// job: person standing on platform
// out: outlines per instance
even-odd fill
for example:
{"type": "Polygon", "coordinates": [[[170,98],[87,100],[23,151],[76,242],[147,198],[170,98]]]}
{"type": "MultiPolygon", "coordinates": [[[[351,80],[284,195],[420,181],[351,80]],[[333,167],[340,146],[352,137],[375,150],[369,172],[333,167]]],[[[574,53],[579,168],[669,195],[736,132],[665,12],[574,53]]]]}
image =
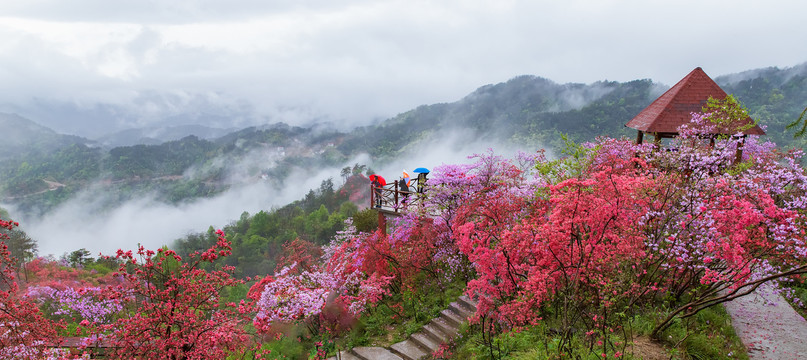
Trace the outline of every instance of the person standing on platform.
{"type": "Polygon", "coordinates": [[[372,181],[372,185],[374,193],[375,199],[375,205],[376,209],[381,207],[382,199],[381,183],[379,182],[378,177],[374,177],[372,181]]]}
{"type": "Polygon", "coordinates": [[[423,193],[424,191],[428,173],[419,173],[417,179],[417,192],[419,193],[423,193]]]}
{"type": "Polygon", "coordinates": [[[409,188],[407,184],[407,180],[403,178],[399,180],[399,189],[402,194],[402,205],[406,205],[407,202],[410,194],[409,192],[409,188]]]}

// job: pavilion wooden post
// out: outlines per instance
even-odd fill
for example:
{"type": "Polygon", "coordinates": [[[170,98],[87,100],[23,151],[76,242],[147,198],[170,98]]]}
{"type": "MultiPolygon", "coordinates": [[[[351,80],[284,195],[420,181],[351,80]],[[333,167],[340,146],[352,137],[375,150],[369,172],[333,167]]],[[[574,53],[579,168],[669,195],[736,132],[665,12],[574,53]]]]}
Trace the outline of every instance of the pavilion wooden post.
{"type": "Polygon", "coordinates": [[[643,142],[643,133],[641,130],[637,130],[637,134],[636,143],[637,145],[641,145],[643,142]]]}
{"type": "Polygon", "coordinates": [[[742,160],[742,156],[743,148],[746,137],[747,136],[743,135],[740,142],[738,142],[735,159],[735,164],[739,164],[742,160]]]}

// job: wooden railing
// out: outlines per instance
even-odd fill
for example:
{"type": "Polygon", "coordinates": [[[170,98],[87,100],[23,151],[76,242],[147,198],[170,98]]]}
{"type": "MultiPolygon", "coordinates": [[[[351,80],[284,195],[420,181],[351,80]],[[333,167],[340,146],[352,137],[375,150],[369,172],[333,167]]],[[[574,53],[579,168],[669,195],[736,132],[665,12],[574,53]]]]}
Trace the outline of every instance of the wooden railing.
{"type": "Polygon", "coordinates": [[[415,206],[423,200],[423,194],[413,191],[406,191],[400,190],[397,181],[385,186],[377,187],[370,185],[370,206],[376,209],[394,213],[398,213],[405,209],[415,206]]]}

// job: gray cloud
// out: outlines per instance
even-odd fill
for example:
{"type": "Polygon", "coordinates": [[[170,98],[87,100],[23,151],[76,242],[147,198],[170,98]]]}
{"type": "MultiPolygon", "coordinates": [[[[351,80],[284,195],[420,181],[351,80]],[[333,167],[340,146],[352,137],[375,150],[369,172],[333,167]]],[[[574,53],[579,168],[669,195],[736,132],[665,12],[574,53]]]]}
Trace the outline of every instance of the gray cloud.
{"type": "MultiPolygon", "coordinates": [[[[103,116],[115,127],[152,125],[176,114],[210,111],[215,107],[226,108],[225,115],[234,117],[233,126],[285,121],[296,125],[322,119],[349,126],[389,117],[422,104],[455,101],[484,84],[500,82],[521,74],[536,74],[560,83],[649,78],[671,85],[698,65],[714,76],[766,66],[792,66],[807,60],[807,51],[797,40],[807,38],[807,28],[799,25],[806,6],[797,1],[733,2],[730,7],[721,1],[553,1],[267,1],[120,1],[113,6],[101,0],[3,2],[0,34],[0,111],[14,111],[51,125],[55,112],[36,112],[41,103],[55,103],[57,108],[93,109],[98,106],[115,110],[103,116]]],[[[82,128],[63,123],[57,130],[80,134],[82,128]]]]}

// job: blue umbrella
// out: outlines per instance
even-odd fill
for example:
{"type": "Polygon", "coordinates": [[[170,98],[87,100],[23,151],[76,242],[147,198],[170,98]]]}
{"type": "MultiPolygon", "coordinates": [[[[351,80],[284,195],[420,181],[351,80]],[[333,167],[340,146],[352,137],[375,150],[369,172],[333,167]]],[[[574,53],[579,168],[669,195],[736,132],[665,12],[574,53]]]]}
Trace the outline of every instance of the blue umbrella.
{"type": "Polygon", "coordinates": [[[420,167],[413,170],[414,173],[429,173],[430,171],[428,169],[421,167],[420,167]]]}

